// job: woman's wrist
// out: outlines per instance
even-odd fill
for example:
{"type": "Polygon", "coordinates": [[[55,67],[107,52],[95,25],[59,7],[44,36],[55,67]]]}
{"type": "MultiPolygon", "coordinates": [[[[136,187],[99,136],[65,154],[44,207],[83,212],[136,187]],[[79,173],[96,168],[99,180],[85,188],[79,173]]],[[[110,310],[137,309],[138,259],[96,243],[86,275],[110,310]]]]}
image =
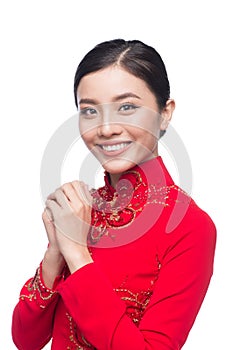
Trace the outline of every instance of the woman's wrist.
{"type": "Polygon", "coordinates": [[[87,247],[82,247],[80,250],[80,248],[76,250],[70,252],[65,258],[66,262],[71,274],[78,270],[84,266],[90,263],[93,263],[93,260],[91,256],[87,247]]]}
{"type": "Polygon", "coordinates": [[[47,287],[52,289],[56,277],[61,274],[65,264],[65,261],[63,257],[60,252],[52,247],[51,248],[50,245],[45,253],[42,263],[42,274],[44,282],[47,287]]]}

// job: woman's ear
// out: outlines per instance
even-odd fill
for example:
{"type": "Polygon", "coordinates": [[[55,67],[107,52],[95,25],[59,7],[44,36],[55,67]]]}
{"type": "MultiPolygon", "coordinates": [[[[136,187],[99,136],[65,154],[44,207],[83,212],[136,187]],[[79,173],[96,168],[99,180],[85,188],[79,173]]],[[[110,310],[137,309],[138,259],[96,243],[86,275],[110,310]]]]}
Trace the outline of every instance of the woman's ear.
{"type": "Polygon", "coordinates": [[[160,130],[166,130],[169,124],[172,117],[173,111],[174,113],[175,105],[175,101],[172,99],[168,99],[165,106],[162,111],[161,114],[162,120],[161,118],[160,130]]]}

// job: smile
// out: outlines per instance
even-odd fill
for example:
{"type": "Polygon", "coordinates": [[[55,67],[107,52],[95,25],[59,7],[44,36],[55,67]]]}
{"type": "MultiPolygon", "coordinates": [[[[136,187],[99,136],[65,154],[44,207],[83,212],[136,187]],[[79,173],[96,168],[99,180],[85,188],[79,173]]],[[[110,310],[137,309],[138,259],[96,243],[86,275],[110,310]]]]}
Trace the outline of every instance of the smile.
{"type": "Polygon", "coordinates": [[[111,145],[100,145],[100,146],[103,150],[107,152],[111,152],[118,151],[123,149],[129,145],[129,141],[128,143],[123,143],[111,145]]]}
{"type": "Polygon", "coordinates": [[[110,143],[103,144],[99,144],[97,145],[102,151],[102,153],[108,156],[108,155],[112,155],[113,156],[121,154],[123,151],[124,153],[126,149],[127,150],[132,142],[131,141],[129,142],[123,142],[110,144],[110,143]]]}

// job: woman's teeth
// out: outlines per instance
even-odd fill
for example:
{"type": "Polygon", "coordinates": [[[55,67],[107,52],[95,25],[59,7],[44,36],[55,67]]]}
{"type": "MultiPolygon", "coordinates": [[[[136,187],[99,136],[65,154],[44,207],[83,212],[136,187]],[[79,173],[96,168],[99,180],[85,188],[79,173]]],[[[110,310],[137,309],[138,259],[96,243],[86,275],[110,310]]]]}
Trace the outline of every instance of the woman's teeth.
{"type": "Polygon", "coordinates": [[[101,146],[103,150],[108,152],[121,150],[122,149],[126,147],[129,143],[120,143],[122,144],[108,145],[103,145],[101,146]]]}

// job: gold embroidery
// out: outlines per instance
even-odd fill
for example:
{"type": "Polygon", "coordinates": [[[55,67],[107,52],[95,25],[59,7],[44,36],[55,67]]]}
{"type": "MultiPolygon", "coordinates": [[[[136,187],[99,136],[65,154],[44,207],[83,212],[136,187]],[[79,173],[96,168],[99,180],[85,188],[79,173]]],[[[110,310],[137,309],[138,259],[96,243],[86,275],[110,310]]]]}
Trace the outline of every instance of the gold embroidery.
{"type": "Polygon", "coordinates": [[[138,325],[143,315],[144,311],[149,303],[152,293],[153,292],[149,290],[145,291],[142,291],[135,293],[127,289],[120,289],[116,288],[115,291],[121,295],[121,300],[122,300],[126,302],[126,314],[131,318],[134,323],[138,325]]]}
{"type": "Polygon", "coordinates": [[[92,213],[92,225],[89,234],[89,239],[92,245],[100,240],[102,236],[108,236],[114,239],[116,235],[111,231],[127,227],[132,224],[137,215],[149,204],[156,204],[166,207],[170,206],[171,201],[178,203],[184,202],[190,199],[189,195],[184,191],[174,184],[167,186],[167,185],[159,187],[158,185],[152,184],[146,184],[143,180],[140,173],[136,171],[130,171],[125,174],[133,174],[135,181],[134,187],[130,180],[123,179],[118,183],[118,187],[114,193],[108,192],[108,188],[105,186],[98,190],[92,190],[93,202],[94,207],[92,213]],[[174,199],[174,196],[170,196],[171,190],[173,190],[184,195],[174,199]]]}
{"type": "MultiPolygon", "coordinates": [[[[126,302],[126,314],[131,318],[134,323],[138,326],[150,301],[151,297],[153,293],[153,288],[159,276],[159,273],[161,268],[161,264],[158,258],[158,255],[156,255],[156,269],[154,278],[150,281],[150,285],[148,289],[135,292],[132,291],[127,288],[119,287],[121,288],[114,288],[115,292],[120,295],[120,299],[126,302]]],[[[121,285],[122,286],[127,284],[127,276],[124,281],[121,285]]]]}
{"type": "Polygon", "coordinates": [[[130,181],[126,179],[121,179],[118,184],[115,192],[111,194],[106,186],[97,190],[92,190],[91,193],[93,197],[92,226],[89,233],[89,238],[91,243],[97,243],[103,235],[113,238],[116,236],[110,230],[117,230],[121,228],[125,228],[132,224],[138,213],[142,212],[145,206],[149,204],[157,204],[165,206],[168,206],[167,200],[171,189],[174,188],[174,185],[158,187],[155,185],[149,185],[143,181],[141,174],[136,171],[130,171],[125,173],[134,175],[134,184],[130,181]]]}
{"type": "MultiPolygon", "coordinates": [[[[40,299],[44,301],[48,300],[53,297],[53,295],[57,293],[56,291],[53,291],[47,288],[46,287],[42,282],[40,278],[40,267],[38,267],[38,268],[35,275],[25,287],[27,288],[28,292],[32,292],[28,294],[21,294],[20,297],[21,300],[29,299],[31,302],[34,298],[35,301],[37,299],[37,295],[39,295],[40,299]]],[[[40,305],[41,308],[45,308],[45,306],[44,305],[40,305]]]]}
{"type": "MultiPolygon", "coordinates": [[[[76,349],[74,350],[86,350],[95,349],[92,345],[88,343],[84,336],[81,334],[80,333],[78,337],[77,325],[73,322],[73,318],[67,313],[66,312],[66,316],[69,322],[70,335],[69,338],[70,342],[72,342],[76,347],[76,349]]],[[[69,346],[68,345],[67,350],[72,349],[74,349],[69,346]]]]}

